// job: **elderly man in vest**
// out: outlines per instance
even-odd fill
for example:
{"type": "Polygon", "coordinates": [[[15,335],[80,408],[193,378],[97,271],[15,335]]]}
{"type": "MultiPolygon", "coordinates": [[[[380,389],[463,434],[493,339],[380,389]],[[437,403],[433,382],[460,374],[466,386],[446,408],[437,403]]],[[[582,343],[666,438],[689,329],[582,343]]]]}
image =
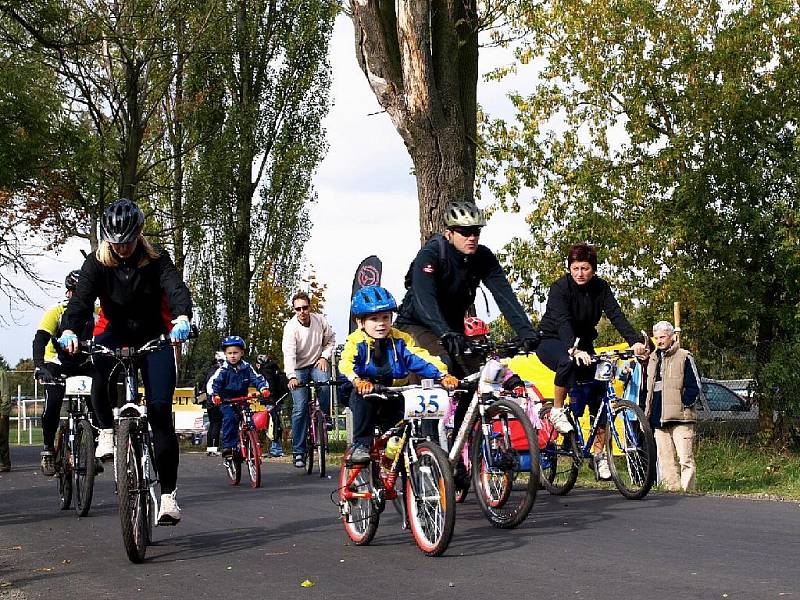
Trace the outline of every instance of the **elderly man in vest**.
{"type": "Polygon", "coordinates": [[[654,430],[660,473],[660,482],[671,491],[690,491],[695,487],[696,469],[693,448],[697,416],[696,402],[700,393],[700,380],[692,355],[686,350],[680,348],[674,328],[669,322],[662,321],[654,325],[653,330],[657,348],[647,367],[647,383],[646,414],[654,430]]]}

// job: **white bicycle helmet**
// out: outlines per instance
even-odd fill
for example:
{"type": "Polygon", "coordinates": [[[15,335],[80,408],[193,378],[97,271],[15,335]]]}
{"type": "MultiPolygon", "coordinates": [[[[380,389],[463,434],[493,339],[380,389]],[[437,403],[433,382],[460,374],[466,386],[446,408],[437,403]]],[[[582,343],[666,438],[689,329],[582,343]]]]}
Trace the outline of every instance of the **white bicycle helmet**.
{"type": "Polygon", "coordinates": [[[481,210],[473,202],[460,201],[450,203],[446,209],[445,216],[445,223],[446,227],[466,227],[477,226],[481,227],[486,225],[486,221],[481,210]]]}

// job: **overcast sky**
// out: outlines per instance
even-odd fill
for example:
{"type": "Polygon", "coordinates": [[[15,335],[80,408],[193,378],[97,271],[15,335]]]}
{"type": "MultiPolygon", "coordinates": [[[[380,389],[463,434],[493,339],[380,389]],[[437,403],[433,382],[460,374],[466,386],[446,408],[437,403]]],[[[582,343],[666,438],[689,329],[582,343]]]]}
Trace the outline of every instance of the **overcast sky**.
{"type": "MultiPolygon", "coordinates": [[[[364,257],[375,253],[383,262],[383,284],[401,301],[404,292],[403,277],[419,246],[418,211],[416,185],[411,173],[412,163],[399,135],[377,102],[355,60],[352,22],[345,17],[338,17],[331,44],[333,79],[331,94],[333,105],[325,123],[330,148],[314,179],[319,201],[311,207],[312,235],[305,249],[305,257],[321,282],[327,284],[325,311],[341,343],[347,334],[350,291],[354,270],[364,257]]],[[[19,324],[0,328],[0,352],[13,367],[20,358],[31,357],[31,343],[43,309],[31,307],[16,315],[19,324]]],[[[515,235],[525,234],[524,215],[493,215],[480,241],[496,251],[515,235]]],[[[52,279],[62,282],[67,272],[83,263],[79,248],[88,249],[88,243],[74,242],[66,245],[59,257],[44,256],[36,263],[41,272],[52,279]]],[[[478,100],[490,114],[511,116],[511,106],[505,95],[510,86],[519,85],[519,78],[501,83],[478,81],[478,100]]],[[[480,68],[483,73],[509,59],[509,54],[502,50],[481,49],[480,68]]],[[[51,305],[62,297],[62,286],[44,292],[26,285],[33,299],[43,306],[51,305]]],[[[497,314],[496,308],[492,307],[491,319],[497,314]]]]}

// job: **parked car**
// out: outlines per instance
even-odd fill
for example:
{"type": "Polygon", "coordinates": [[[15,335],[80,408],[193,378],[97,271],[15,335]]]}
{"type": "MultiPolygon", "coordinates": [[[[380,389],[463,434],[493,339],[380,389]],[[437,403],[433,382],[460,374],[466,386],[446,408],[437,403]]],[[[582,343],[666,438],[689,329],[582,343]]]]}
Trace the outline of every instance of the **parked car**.
{"type": "Polygon", "coordinates": [[[758,407],[747,400],[720,382],[709,380],[702,380],[702,395],[698,409],[698,420],[758,420],[758,407]]]}

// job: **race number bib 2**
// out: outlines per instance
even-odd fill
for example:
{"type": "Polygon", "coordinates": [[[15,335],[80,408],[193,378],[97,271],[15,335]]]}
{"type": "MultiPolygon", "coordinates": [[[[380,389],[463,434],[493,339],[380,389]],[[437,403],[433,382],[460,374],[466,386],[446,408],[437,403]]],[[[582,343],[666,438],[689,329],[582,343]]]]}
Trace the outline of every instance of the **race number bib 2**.
{"type": "Polygon", "coordinates": [[[444,417],[446,410],[448,397],[446,392],[441,389],[414,389],[404,391],[404,418],[409,419],[440,419],[444,417]]]}

